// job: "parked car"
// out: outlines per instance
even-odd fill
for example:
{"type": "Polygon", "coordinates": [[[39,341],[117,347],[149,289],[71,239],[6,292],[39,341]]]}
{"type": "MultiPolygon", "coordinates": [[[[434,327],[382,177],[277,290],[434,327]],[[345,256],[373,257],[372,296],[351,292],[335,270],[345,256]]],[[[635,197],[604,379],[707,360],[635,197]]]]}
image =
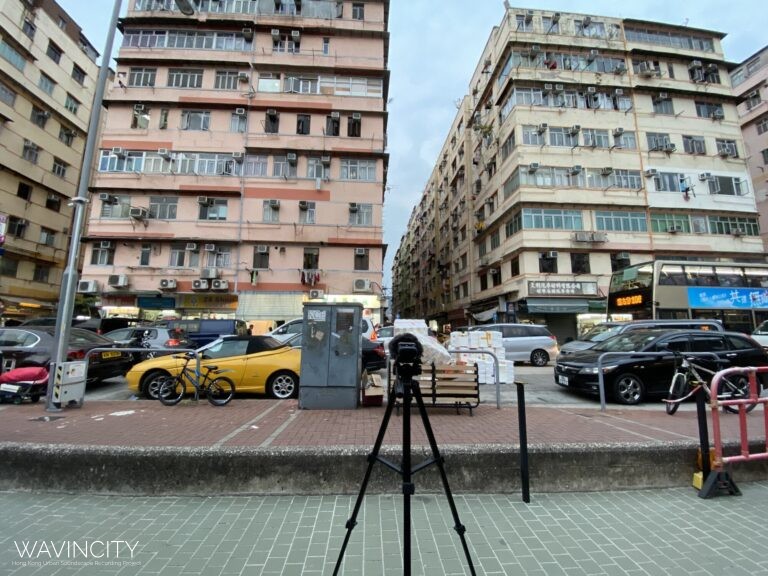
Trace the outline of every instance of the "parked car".
{"type": "MultiPolygon", "coordinates": [[[[222,375],[234,382],[236,392],[266,393],[276,398],[288,398],[297,394],[300,374],[300,350],[291,347],[268,336],[249,336],[224,336],[202,347],[197,350],[202,366],[215,365],[221,370],[233,370],[222,375]]],[[[150,398],[156,398],[160,382],[168,376],[177,374],[183,367],[185,360],[182,355],[170,355],[144,361],[134,365],[126,375],[129,389],[135,393],[150,398]]]]}
{"type": "Polygon", "coordinates": [[[673,351],[697,357],[697,363],[714,370],[719,367],[709,353],[715,353],[721,362],[719,368],[734,366],[768,366],[768,354],[756,341],[741,333],[717,331],[645,329],[628,331],[597,344],[593,348],[558,357],[554,372],[555,382],[561,386],[594,394],[599,394],[598,379],[598,359],[604,352],[621,352],[620,356],[613,355],[605,358],[602,365],[606,395],[623,404],[638,404],[650,397],[667,395],[677,360],[673,351]],[[661,356],[644,356],[633,354],[637,352],[670,352],[661,356]]]}
{"type": "MultiPolygon", "coordinates": [[[[71,326],[92,331],[98,334],[103,334],[117,329],[135,325],[139,322],[137,318],[119,317],[115,317],[74,319],[73,318],[71,326]]],[[[22,325],[31,327],[44,326],[55,326],[56,322],[56,317],[39,317],[29,319],[23,322],[22,325]]]]}
{"type": "Polygon", "coordinates": [[[759,325],[752,333],[752,338],[764,347],[768,348],[768,319],[759,325]]]}
{"type": "MultiPolygon", "coordinates": [[[[361,342],[362,371],[374,372],[387,368],[387,349],[381,341],[372,341],[363,336],[361,342]]],[[[300,349],[302,344],[302,334],[293,333],[284,343],[294,348],[300,349]]]]}
{"type": "Polygon", "coordinates": [[[231,335],[246,336],[248,335],[246,323],[242,320],[228,319],[193,319],[191,320],[169,320],[158,324],[158,326],[179,330],[185,333],[188,339],[192,341],[197,347],[205,346],[223,336],[231,335]]]}
{"type": "Polygon", "coordinates": [[[473,326],[469,327],[469,331],[494,331],[501,332],[507,361],[529,362],[536,366],[546,366],[551,359],[558,357],[558,345],[556,337],[543,325],[502,323],[473,326]]]}
{"type": "MultiPolygon", "coordinates": [[[[179,330],[154,326],[135,326],[112,331],[103,335],[123,347],[130,348],[142,347],[146,341],[149,348],[194,348],[198,347],[179,330]]],[[[134,363],[144,360],[146,354],[139,352],[132,353],[134,363]]],[[[155,356],[165,355],[173,352],[154,352],[155,356]]]]}
{"type": "Polygon", "coordinates": [[[641,320],[626,322],[603,322],[594,326],[577,340],[565,343],[560,348],[560,354],[565,355],[591,348],[600,342],[619,334],[633,330],[662,328],[667,330],[686,329],[697,329],[702,330],[725,331],[720,320],[692,319],[663,319],[661,320],[641,320]]]}
{"type": "Polygon", "coordinates": [[[394,336],[394,326],[390,325],[391,326],[384,326],[380,327],[377,331],[377,340],[383,344],[386,351],[387,355],[389,355],[389,343],[394,336]]]}
{"type": "MultiPolygon", "coordinates": [[[[4,370],[22,367],[35,366],[48,367],[55,350],[55,326],[20,326],[11,328],[0,328],[0,350],[3,358],[4,370]]],[[[130,354],[119,350],[115,342],[87,330],[71,328],[67,354],[67,361],[85,360],[87,352],[95,348],[115,348],[115,350],[102,351],[88,356],[87,382],[91,383],[99,380],[124,375],[129,368],[132,360],[130,354]]]]}
{"type": "MultiPolygon", "coordinates": [[[[291,338],[293,334],[300,334],[303,330],[303,318],[298,318],[289,321],[267,334],[281,341],[285,341],[291,338]]],[[[376,340],[376,331],[373,323],[370,318],[363,317],[361,320],[361,335],[372,340],[376,340]]]]}

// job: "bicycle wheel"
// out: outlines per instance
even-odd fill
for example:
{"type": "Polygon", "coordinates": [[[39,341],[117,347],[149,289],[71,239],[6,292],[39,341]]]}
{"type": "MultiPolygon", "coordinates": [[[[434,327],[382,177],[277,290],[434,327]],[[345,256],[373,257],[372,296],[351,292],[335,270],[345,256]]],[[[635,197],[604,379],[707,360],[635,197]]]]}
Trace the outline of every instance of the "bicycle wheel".
{"type": "Polygon", "coordinates": [[[185,394],[185,385],[182,379],[178,377],[170,377],[163,381],[158,390],[158,398],[165,406],[172,406],[178,404],[185,394]]]}
{"type": "Polygon", "coordinates": [[[221,406],[225,405],[233,398],[235,391],[235,387],[233,382],[227,378],[221,377],[212,381],[206,388],[206,398],[212,405],[221,406]]]}
{"type": "MultiPolygon", "coordinates": [[[[685,395],[687,386],[687,378],[685,373],[676,372],[671,383],[667,400],[677,400],[681,398],[685,395]]],[[[680,405],[680,402],[666,402],[666,410],[667,414],[672,415],[676,413],[680,405]]]]}
{"type": "MultiPolygon", "coordinates": [[[[721,384],[719,397],[725,399],[744,399],[749,397],[749,381],[747,377],[743,375],[726,376],[721,380],[721,384]]],[[[731,413],[739,413],[739,406],[723,406],[724,410],[731,413]]],[[[753,403],[746,406],[746,412],[751,412],[757,405],[753,403]]]]}

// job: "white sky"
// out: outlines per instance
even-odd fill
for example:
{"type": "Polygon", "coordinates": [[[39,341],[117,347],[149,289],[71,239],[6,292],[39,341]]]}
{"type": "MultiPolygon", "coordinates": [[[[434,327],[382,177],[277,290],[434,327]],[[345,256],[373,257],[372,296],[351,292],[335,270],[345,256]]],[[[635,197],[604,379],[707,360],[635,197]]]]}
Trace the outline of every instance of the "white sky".
{"type": "MultiPolygon", "coordinates": [[[[502,0],[390,0],[390,43],[389,66],[391,73],[388,136],[390,159],[384,216],[384,239],[389,247],[384,269],[384,286],[391,285],[390,267],[414,204],[418,201],[456,113],[455,101],[468,92],[468,83],[493,26],[499,25],[504,13],[502,0]]],[[[631,4],[609,0],[549,0],[545,2],[528,1],[521,8],[643,19],[727,32],[723,44],[726,60],[741,62],[768,44],[768,11],[763,0],[698,1],[664,0],[635,1],[631,4]]],[[[57,0],[60,4],[83,29],[86,36],[99,52],[103,51],[113,0],[57,0]]],[[[127,10],[128,0],[123,0],[123,13],[127,10]]],[[[514,9],[518,7],[514,0],[509,0],[514,9]]],[[[114,45],[119,45],[119,34],[114,45]]]]}

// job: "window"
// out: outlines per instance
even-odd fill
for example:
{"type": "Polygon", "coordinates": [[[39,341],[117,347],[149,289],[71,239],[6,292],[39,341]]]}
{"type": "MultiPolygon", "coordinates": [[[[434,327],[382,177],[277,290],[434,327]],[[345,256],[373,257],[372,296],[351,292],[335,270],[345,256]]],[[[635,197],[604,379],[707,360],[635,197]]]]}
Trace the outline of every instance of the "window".
{"type": "Polygon", "coordinates": [[[741,230],[745,235],[752,236],[759,236],[759,226],[757,218],[726,216],[709,216],[708,219],[710,233],[715,234],[732,234],[732,230],[741,230]]]}
{"type": "Polygon", "coordinates": [[[165,108],[161,108],[160,113],[159,123],[158,125],[159,129],[167,129],[168,121],[169,109],[165,108]]]}
{"type": "Polygon", "coordinates": [[[51,267],[43,265],[36,264],[34,269],[33,276],[33,282],[48,283],[49,281],[51,267]]]}
{"type": "Polygon", "coordinates": [[[160,196],[150,196],[149,213],[149,218],[168,220],[176,219],[177,215],[178,197],[160,196]]]}
{"type": "Polygon", "coordinates": [[[7,234],[14,237],[19,238],[24,238],[28,225],[28,220],[20,218],[13,216],[9,216],[7,223],[7,234]]]}
{"type": "Polygon", "coordinates": [[[114,203],[102,202],[101,210],[100,214],[101,218],[119,218],[124,219],[129,218],[129,213],[131,205],[131,200],[130,196],[114,196],[114,203]]]}
{"type": "Polygon", "coordinates": [[[502,161],[510,156],[515,147],[515,133],[516,132],[512,131],[503,143],[501,149],[501,153],[502,161]]]}
{"type": "Polygon", "coordinates": [[[550,145],[561,147],[571,147],[578,146],[578,134],[571,134],[570,128],[560,127],[549,127],[550,145]]]}
{"type": "Polygon", "coordinates": [[[91,260],[90,264],[92,265],[105,266],[109,265],[109,266],[113,265],[114,261],[114,251],[110,249],[104,249],[97,247],[94,243],[92,250],[91,260]]]}
{"type": "Polygon", "coordinates": [[[324,163],[320,157],[309,157],[307,164],[307,178],[315,178],[330,179],[330,163],[324,163]]]}
{"type": "Polygon", "coordinates": [[[131,125],[131,129],[148,129],[150,120],[150,110],[147,104],[141,104],[139,105],[134,105],[132,112],[131,125]]]}
{"type": "Polygon", "coordinates": [[[214,88],[220,90],[235,90],[238,88],[239,78],[239,71],[228,71],[216,71],[216,74],[214,88]]]}
{"type": "Polygon", "coordinates": [[[723,118],[724,112],[723,106],[721,103],[699,102],[698,100],[695,104],[696,112],[698,117],[707,118],[723,118]]]}
{"type": "Polygon", "coordinates": [[[71,75],[74,80],[80,84],[84,84],[86,75],[85,71],[75,64],[74,63],[71,75]]]}
{"type": "Polygon", "coordinates": [[[279,222],[279,203],[275,204],[272,200],[263,200],[263,222],[271,223],[275,223],[279,222]]]}
{"type": "Polygon", "coordinates": [[[253,264],[253,269],[269,269],[269,245],[258,245],[254,247],[253,264]]]}
{"type": "Polygon", "coordinates": [[[716,146],[718,154],[723,155],[727,155],[731,157],[738,158],[739,156],[738,151],[735,140],[725,139],[716,139],[716,146]]]}
{"type": "Polygon", "coordinates": [[[589,129],[583,130],[584,140],[584,147],[610,148],[610,142],[609,135],[607,130],[589,129]]]}
{"type": "Polygon", "coordinates": [[[617,148],[625,149],[629,150],[633,150],[637,149],[637,142],[636,135],[634,131],[628,131],[624,130],[623,133],[619,134],[614,133],[614,143],[617,148]]]}
{"type": "Polygon", "coordinates": [[[768,116],[759,121],[756,125],[756,128],[758,135],[768,132],[768,116]]]}
{"type": "Polygon", "coordinates": [[[237,133],[245,133],[247,129],[247,118],[246,114],[232,113],[230,123],[230,132],[237,133]]]}
{"type": "MultiPolygon", "coordinates": [[[[583,221],[582,212],[578,210],[540,209],[527,208],[522,210],[522,227],[526,229],[545,229],[568,230],[583,230],[583,221]]],[[[511,227],[509,232],[514,233],[519,229],[520,223],[511,227]]]]}
{"type": "Polygon", "coordinates": [[[277,134],[279,131],[279,122],[280,116],[278,112],[271,110],[267,110],[264,127],[266,133],[270,133],[277,134]]]}
{"type": "Polygon", "coordinates": [[[364,20],[364,3],[352,3],[352,19],[357,20],[364,20]]]}
{"type": "Polygon", "coordinates": [[[354,114],[348,117],[347,126],[347,137],[361,137],[361,118],[359,114],[354,114]]]}
{"type": "Polygon", "coordinates": [[[53,210],[51,211],[59,212],[61,208],[62,198],[60,195],[54,192],[50,192],[47,196],[45,205],[46,209],[53,210]]]}
{"type": "Polygon", "coordinates": [[[65,104],[65,108],[72,113],[76,115],[78,113],[80,102],[71,95],[72,94],[67,93],[65,104]]]}
{"type": "Polygon", "coordinates": [[[28,140],[25,140],[23,150],[22,157],[26,160],[34,164],[37,164],[39,151],[39,147],[34,143],[28,140]]]}
{"type": "Polygon", "coordinates": [[[539,272],[544,273],[557,273],[558,269],[557,264],[557,256],[553,257],[548,253],[544,252],[539,254],[539,272]]]}
{"type": "Polygon", "coordinates": [[[47,75],[40,71],[40,78],[38,83],[38,87],[42,90],[49,95],[52,95],[54,89],[56,85],[55,81],[47,75]]]}
{"type": "Polygon", "coordinates": [[[210,124],[210,111],[184,110],[181,115],[181,130],[204,131],[209,130],[210,124]]]}
{"type": "Polygon", "coordinates": [[[341,159],[341,168],[340,179],[345,180],[376,181],[376,160],[348,159],[341,159]]]}
{"type": "Polygon", "coordinates": [[[273,39],[273,52],[278,53],[300,53],[300,40],[294,39],[292,35],[288,34],[284,34],[273,39]]]}
{"type": "Polygon", "coordinates": [[[654,178],[654,183],[656,191],[665,192],[680,192],[681,182],[686,182],[686,178],[685,174],[681,173],[659,172],[654,178]]]}
{"type": "Polygon", "coordinates": [[[648,147],[650,151],[654,151],[663,150],[670,144],[670,139],[669,134],[665,133],[654,133],[648,132],[647,137],[648,147]]]}
{"type": "Polygon", "coordinates": [[[63,179],[66,177],[67,167],[68,169],[68,164],[62,160],[58,158],[54,157],[53,161],[52,170],[53,174],[63,179]]]}
{"type": "Polygon", "coordinates": [[[297,124],[296,133],[300,135],[306,135],[310,134],[310,128],[311,116],[307,114],[297,114],[297,124]]]}
{"type": "Polygon", "coordinates": [[[651,214],[651,228],[652,232],[662,233],[666,233],[672,230],[675,230],[682,233],[691,233],[691,225],[687,215],[668,213],[651,214]]]}
{"type": "Polygon", "coordinates": [[[490,249],[493,250],[499,247],[500,245],[500,230],[498,229],[492,232],[490,236],[490,249]]]}
{"type": "Polygon", "coordinates": [[[300,203],[299,210],[299,224],[315,224],[316,207],[316,203],[312,201],[304,201],[303,208],[300,203]]]}
{"type": "Polygon", "coordinates": [[[340,118],[337,116],[331,115],[326,117],[326,123],[325,136],[339,136],[340,132],[340,118]]]}
{"type": "Polygon", "coordinates": [[[33,105],[32,107],[32,111],[30,116],[30,120],[40,128],[45,128],[47,122],[51,115],[50,112],[44,110],[33,105]]]}
{"type": "Polygon", "coordinates": [[[323,37],[322,42],[322,52],[325,56],[330,54],[330,38],[326,37],[323,37]]]}
{"type": "Polygon", "coordinates": [[[303,269],[308,270],[315,270],[319,269],[319,248],[304,248],[303,253],[303,269]]]}
{"type": "Polygon", "coordinates": [[[36,31],[36,27],[34,25],[30,20],[25,18],[23,24],[22,29],[24,33],[28,38],[33,39],[36,31]]]}
{"type": "Polygon", "coordinates": [[[48,47],[46,52],[47,56],[55,62],[59,64],[62,54],[62,49],[57,46],[53,41],[49,41],[48,47]]]}
{"type": "Polygon", "coordinates": [[[757,106],[761,103],[761,96],[759,90],[755,90],[747,95],[747,98],[745,102],[747,110],[751,110],[757,106]]]}
{"type": "Polygon", "coordinates": [[[151,87],[155,86],[157,69],[155,68],[142,68],[131,68],[129,73],[128,84],[129,86],[144,87],[151,87]]]}
{"type": "Polygon", "coordinates": [[[49,228],[41,227],[41,231],[39,243],[52,248],[55,244],[55,231],[49,228]]]}
{"type": "Polygon", "coordinates": [[[763,164],[768,166],[768,147],[767,149],[763,149],[761,152],[763,163],[763,164]]]}
{"type": "Polygon", "coordinates": [[[653,112],[657,114],[670,115],[674,115],[673,102],[671,98],[667,98],[653,97],[653,112]]]}
{"type": "Polygon", "coordinates": [[[5,256],[2,258],[0,258],[0,276],[16,277],[18,270],[18,260],[5,256]]]}
{"type": "Polygon", "coordinates": [[[689,154],[706,154],[706,150],[705,139],[700,136],[693,136],[683,135],[683,143],[684,151],[689,154]]]}
{"type": "Polygon", "coordinates": [[[199,220],[215,220],[222,221],[227,219],[227,199],[211,199],[208,205],[201,205],[199,211],[199,220]]]}
{"type": "Polygon", "coordinates": [[[555,21],[551,16],[542,16],[542,27],[544,31],[548,34],[560,34],[559,20],[555,21]]]}
{"type": "Polygon", "coordinates": [[[169,69],[167,87],[184,88],[202,88],[203,71],[202,69],[169,69]]]}
{"type": "Polygon", "coordinates": [[[614,211],[595,211],[597,230],[604,231],[629,232],[643,232],[647,231],[647,222],[644,212],[614,211]]]}
{"type": "Polygon", "coordinates": [[[271,92],[275,93],[281,91],[279,74],[275,74],[268,72],[261,72],[259,75],[257,90],[260,92],[271,92]]]}
{"type": "Polygon", "coordinates": [[[244,169],[244,176],[253,176],[262,177],[267,176],[268,158],[266,155],[248,155],[245,160],[244,169]]]}
{"type": "Polygon", "coordinates": [[[32,190],[31,186],[25,183],[19,182],[17,190],[17,197],[21,198],[21,199],[29,201],[31,197],[32,190]]]}
{"type": "Polygon", "coordinates": [[[748,191],[748,187],[745,180],[744,182],[738,178],[722,176],[712,176],[709,181],[709,188],[710,194],[729,195],[741,196],[746,194],[748,191]]]}
{"type": "Polygon", "coordinates": [[[571,269],[573,274],[590,274],[590,259],[588,253],[570,253],[571,261],[571,269]]]}
{"type": "Polygon", "coordinates": [[[16,94],[14,91],[7,87],[4,83],[0,82],[0,101],[6,104],[11,107],[13,107],[15,102],[16,94]]]}
{"type": "Polygon", "coordinates": [[[0,55],[18,70],[23,72],[26,64],[26,59],[17,51],[8,44],[4,40],[0,39],[0,55]]]}
{"type": "Polygon", "coordinates": [[[276,155],[273,159],[273,177],[282,177],[286,178],[291,177],[296,177],[297,173],[297,166],[295,161],[289,162],[286,155],[276,155]]]}
{"type": "Polygon", "coordinates": [[[181,244],[171,244],[170,250],[169,265],[171,267],[185,267],[186,248],[185,244],[179,243],[181,244]]]}
{"type": "Polygon", "coordinates": [[[369,270],[369,257],[370,249],[362,249],[356,248],[354,251],[354,271],[365,271],[369,270]]]}
{"type": "Polygon", "coordinates": [[[357,211],[350,211],[349,220],[349,225],[368,226],[372,226],[372,214],[373,208],[372,204],[363,204],[357,203],[357,211]]]}
{"type": "Polygon", "coordinates": [[[149,243],[142,243],[140,249],[139,262],[139,266],[148,266],[150,265],[152,250],[152,245],[149,243]]]}

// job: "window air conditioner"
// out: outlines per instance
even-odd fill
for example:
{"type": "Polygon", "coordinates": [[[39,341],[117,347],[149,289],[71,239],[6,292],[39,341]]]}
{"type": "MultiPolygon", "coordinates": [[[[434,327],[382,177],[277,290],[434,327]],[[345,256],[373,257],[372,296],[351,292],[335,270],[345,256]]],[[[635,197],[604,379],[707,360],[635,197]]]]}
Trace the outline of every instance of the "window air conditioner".
{"type": "Polygon", "coordinates": [[[287,161],[291,164],[295,164],[297,161],[297,154],[295,153],[287,153],[286,156],[287,161]]]}
{"type": "Polygon", "coordinates": [[[581,129],[581,125],[573,125],[572,127],[571,125],[570,131],[569,131],[571,135],[577,134],[579,133],[581,129]]]}
{"type": "Polygon", "coordinates": [[[645,77],[651,77],[655,75],[656,71],[652,64],[650,64],[647,62],[641,62],[638,66],[638,74],[645,77]]]}
{"type": "Polygon", "coordinates": [[[166,159],[170,160],[171,158],[171,154],[168,148],[160,148],[157,150],[157,154],[163,158],[166,159]]]}
{"type": "Polygon", "coordinates": [[[693,70],[702,68],[702,62],[699,60],[695,60],[691,61],[688,67],[689,70],[693,70]]]}
{"type": "Polygon", "coordinates": [[[575,166],[571,166],[569,170],[570,174],[574,175],[578,174],[582,172],[582,166],[580,165],[573,165],[575,166]]]}
{"type": "Polygon", "coordinates": [[[352,113],[352,119],[355,120],[361,120],[362,116],[362,114],[360,113],[352,113]]]}
{"type": "Polygon", "coordinates": [[[148,212],[147,208],[143,207],[131,207],[129,210],[129,216],[137,220],[145,220],[148,216],[148,212]]]}
{"type": "Polygon", "coordinates": [[[109,275],[108,280],[108,285],[111,287],[124,287],[128,286],[129,279],[127,275],[109,275]]]}
{"type": "Polygon", "coordinates": [[[177,283],[176,279],[168,278],[162,278],[159,285],[161,290],[171,290],[177,288],[177,283]]]}
{"type": "Polygon", "coordinates": [[[117,202],[117,198],[114,196],[108,193],[100,193],[99,196],[100,201],[101,201],[108,204],[114,204],[117,202]]]}
{"type": "Polygon", "coordinates": [[[663,148],[664,152],[670,153],[676,151],[676,145],[672,143],[666,143],[663,148]]]}
{"type": "Polygon", "coordinates": [[[611,167],[603,167],[601,170],[601,175],[606,176],[607,176],[613,173],[613,168],[611,167]]]}
{"type": "Polygon", "coordinates": [[[95,293],[99,290],[98,286],[98,282],[95,280],[81,280],[78,282],[77,291],[79,293],[95,293]]]}
{"type": "Polygon", "coordinates": [[[622,136],[624,132],[625,131],[623,127],[618,127],[614,129],[613,134],[615,137],[620,136],[622,136]]]}
{"type": "Polygon", "coordinates": [[[555,84],[555,90],[559,92],[565,91],[564,90],[564,85],[562,84],[555,84]]]}
{"type": "Polygon", "coordinates": [[[113,155],[119,158],[125,158],[126,154],[124,149],[121,147],[113,147],[111,150],[111,155],[113,155]]]}
{"type": "Polygon", "coordinates": [[[266,245],[257,245],[257,252],[260,253],[267,253],[268,251],[268,246],[266,245]]]}
{"type": "Polygon", "coordinates": [[[627,252],[620,252],[616,254],[616,259],[619,260],[629,260],[631,255],[627,252]]]}
{"type": "Polygon", "coordinates": [[[235,114],[239,116],[242,116],[246,114],[246,112],[245,108],[241,107],[239,107],[235,109],[235,114]]]}
{"type": "Polygon", "coordinates": [[[702,181],[707,181],[712,179],[712,173],[706,172],[699,174],[699,180],[702,181]]]}
{"type": "Polygon", "coordinates": [[[364,248],[355,248],[355,255],[358,256],[364,256],[367,254],[367,250],[364,248]]]}
{"type": "Polygon", "coordinates": [[[556,23],[559,22],[561,15],[562,14],[558,12],[554,12],[551,18],[552,23],[556,23]]]}
{"type": "Polygon", "coordinates": [[[658,174],[658,170],[653,168],[649,168],[644,171],[644,175],[647,177],[656,177],[658,174]]]}
{"type": "Polygon", "coordinates": [[[718,155],[723,158],[727,158],[727,157],[731,156],[731,150],[727,147],[723,147],[718,150],[718,155]]]}
{"type": "Polygon", "coordinates": [[[309,299],[322,299],[324,296],[324,291],[322,290],[317,289],[313,289],[309,291],[309,299]]]}
{"type": "Polygon", "coordinates": [[[594,242],[607,242],[608,238],[607,233],[603,232],[592,232],[591,235],[591,240],[594,242]]]}
{"type": "Polygon", "coordinates": [[[553,84],[549,83],[545,83],[543,88],[545,93],[549,93],[553,91],[553,84]]]}
{"type": "Polygon", "coordinates": [[[139,113],[141,113],[145,111],[145,105],[143,104],[135,104],[133,107],[134,112],[139,113]]]}
{"type": "Polygon", "coordinates": [[[596,94],[597,92],[597,88],[594,86],[589,86],[588,88],[587,86],[586,92],[589,94],[596,94]]]}
{"type": "Polygon", "coordinates": [[[211,200],[209,197],[205,196],[197,196],[197,203],[201,205],[202,206],[208,206],[211,204],[211,200]]]}
{"type": "Polygon", "coordinates": [[[620,88],[618,88],[614,90],[614,95],[617,96],[623,96],[624,94],[624,90],[620,88]]]}
{"type": "Polygon", "coordinates": [[[369,292],[371,289],[371,281],[367,279],[363,278],[358,278],[354,280],[353,287],[353,292],[369,292]]]}
{"type": "Polygon", "coordinates": [[[253,29],[249,27],[244,27],[241,32],[242,36],[247,40],[251,40],[253,37],[253,29]]]}
{"type": "Polygon", "coordinates": [[[339,119],[340,117],[340,112],[331,112],[330,116],[334,119],[339,119]]]}
{"type": "Polygon", "coordinates": [[[544,258],[549,259],[555,259],[559,256],[557,251],[548,251],[544,253],[544,258]]]}
{"type": "Polygon", "coordinates": [[[532,44],[530,50],[531,54],[539,54],[541,51],[541,46],[537,44],[532,44]]]}
{"type": "Polygon", "coordinates": [[[205,243],[203,249],[206,252],[215,252],[216,250],[216,245],[213,243],[205,243]]]}
{"type": "Polygon", "coordinates": [[[585,16],[582,22],[582,26],[585,28],[590,26],[592,22],[592,20],[590,16],[585,16]]]}
{"type": "Polygon", "coordinates": [[[194,252],[198,251],[198,247],[196,243],[190,242],[185,244],[185,249],[186,251],[190,251],[194,252]]]}
{"type": "Polygon", "coordinates": [[[195,291],[203,290],[207,290],[208,288],[208,280],[204,279],[195,279],[192,283],[192,290],[197,290],[195,291]]]}
{"type": "Polygon", "coordinates": [[[244,83],[249,82],[249,75],[246,73],[242,72],[238,74],[238,81],[244,83]]]}
{"type": "Polygon", "coordinates": [[[275,39],[279,40],[280,36],[280,30],[278,29],[271,29],[271,35],[273,39],[275,39]]]}
{"type": "Polygon", "coordinates": [[[535,173],[540,167],[540,163],[536,162],[534,162],[529,164],[528,168],[528,172],[531,173],[535,173]]]}
{"type": "Polygon", "coordinates": [[[299,201],[299,209],[302,211],[307,211],[309,207],[308,201],[304,200],[300,200],[302,201],[299,201]]]}
{"type": "Polygon", "coordinates": [[[232,157],[234,161],[238,163],[242,163],[244,159],[244,156],[242,152],[233,152],[232,157]]]}
{"type": "Polygon", "coordinates": [[[108,249],[108,250],[113,248],[113,244],[112,241],[105,240],[101,240],[99,244],[101,249],[108,249]]]}
{"type": "Polygon", "coordinates": [[[272,117],[276,117],[277,115],[277,110],[274,108],[268,108],[266,111],[267,116],[272,117]]]}
{"type": "Polygon", "coordinates": [[[359,208],[357,203],[349,203],[349,212],[354,213],[358,211],[358,207],[359,208]]]}
{"type": "Polygon", "coordinates": [[[218,269],[214,267],[207,267],[202,269],[200,277],[203,279],[214,279],[218,278],[218,269]]]}
{"type": "Polygon", "coordinates": [[[624,74],[627,70],[626,64],[622,62],[617,64],[613,71],[615,75],[616,74],[624,74]]]}
{"type": "Polygon", "coordinates": [[[590,232],[584,231],[578,231],[573,234],[573,239],[578,242],[591,242],[592,238],[590,232]]]}
{"type": "Polygon", "coordinates": [[[720,120],[724,119],[724,114],[723,110],[718,109],[714,109],[711,115],[714,121],[715,120],[720,120]]]}
{"type": "Polygon", "coordinates": [[[321,163],[326,165],[331,163],[331,156],[329,155],[324,155],[322,156],[321,157],[321,163]]]}
{"type": "Polygon", "coordinates": [[[675,234],[682,231],[682,228],[679,226],[670,226],[667,228],[667,232],[673,234],[675,234]]]}
{"type": "Polygon", "coordinates": [[[271,209],[275,210],[279,210],[280,206],[280,200],[278,199],[272,199],[270,200],[269,201],[269,205],[271,209]]]}
{"type": "Polygon", "coordinates": [[[213,279],[211,283],[211,288],[214,290],[227,290],[229,289],[229,285],[227,280],[217,279],[213,279]]]}
{"type": "Polygon", "coordinates": [[[541,134],[547,131],[548,127],[548,124],[546,123],[542,123],[537,126],[537,131],[540,135],[541,134]]]}
{"type": "Polygon", "coordinates": [[[733,236],[743,236],[745,233],[744,229],[738,228],[732,228],[731,227],[730,232],[733,236]]]}

